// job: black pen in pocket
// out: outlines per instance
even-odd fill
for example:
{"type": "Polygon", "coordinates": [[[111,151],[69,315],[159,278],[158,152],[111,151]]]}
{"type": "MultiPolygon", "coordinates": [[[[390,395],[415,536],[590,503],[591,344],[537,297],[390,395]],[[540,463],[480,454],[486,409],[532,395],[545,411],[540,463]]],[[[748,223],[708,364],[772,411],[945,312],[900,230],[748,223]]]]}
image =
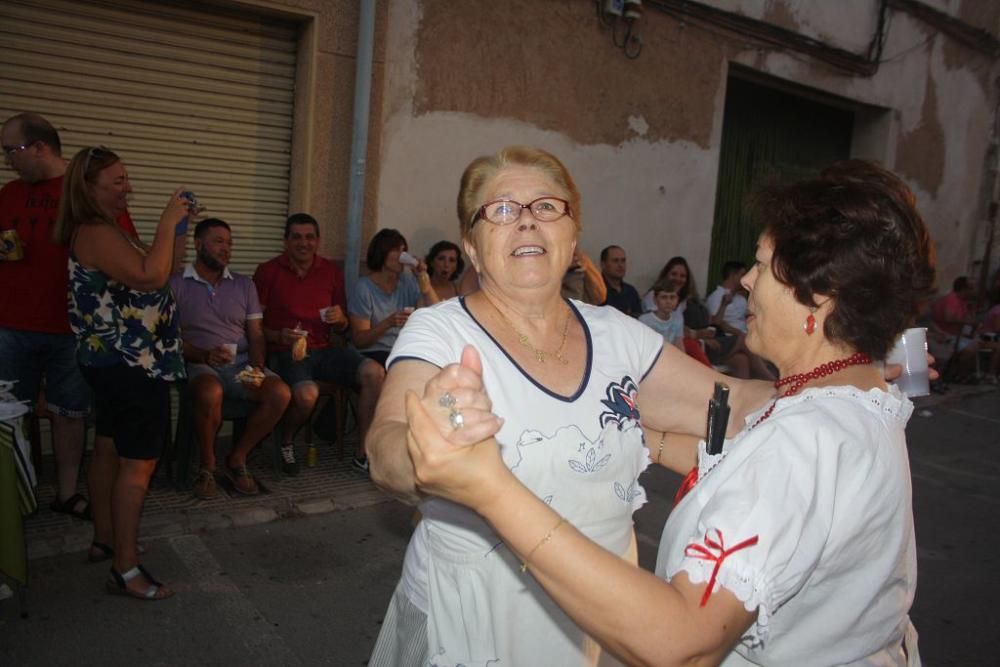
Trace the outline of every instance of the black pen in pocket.
{"type": "Polygon", "coordinates": [[[728,404],[729,386],[718,381],[715,385],[714,397],[709,401],[707,432],[706,438],[707,444],[707,453],[716,455],[722,452],[723,444],[728,426],[728,422],[730,411],[728,404]]]}

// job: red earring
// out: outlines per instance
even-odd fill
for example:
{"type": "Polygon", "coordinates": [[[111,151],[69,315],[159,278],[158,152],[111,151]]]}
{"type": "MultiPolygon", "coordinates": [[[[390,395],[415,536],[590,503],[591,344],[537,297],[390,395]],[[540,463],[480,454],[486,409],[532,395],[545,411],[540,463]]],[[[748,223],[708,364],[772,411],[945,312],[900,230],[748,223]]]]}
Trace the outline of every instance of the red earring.
{"type": "Polygon", "coordinates": [[[816,321],[814,316],[812,312],[810,312],[805,321],[803,328],[806,334],[811,336],[815,331],[816,325],[816,321]]]}

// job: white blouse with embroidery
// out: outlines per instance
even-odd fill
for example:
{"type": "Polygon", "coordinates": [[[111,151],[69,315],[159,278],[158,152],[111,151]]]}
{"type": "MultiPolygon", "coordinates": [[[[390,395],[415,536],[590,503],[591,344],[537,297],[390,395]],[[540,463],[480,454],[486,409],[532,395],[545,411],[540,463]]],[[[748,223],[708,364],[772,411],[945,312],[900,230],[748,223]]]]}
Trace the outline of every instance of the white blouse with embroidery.
{"type": "Polygon", "coordinates": [[[693,583],[714,581],[713,590],[724,587],[742,601],[748,611],[757,610],[758,618],[723,664],[810,665],[906,665],[901,643],[910,626],[908,615],[917,582],[910,479],[904,429],[913,405],[895,389],[863,391],[852,387],[823,387],[779,400],[771,416],[755,427],[751,427],[764,411],[748,416],[744,430],[727,443],[721,456],[707,456],[702,442],[699,454],[699,481],[671,513],[662,536],[655,573],[669,580],[683,570],[693,583]]]}

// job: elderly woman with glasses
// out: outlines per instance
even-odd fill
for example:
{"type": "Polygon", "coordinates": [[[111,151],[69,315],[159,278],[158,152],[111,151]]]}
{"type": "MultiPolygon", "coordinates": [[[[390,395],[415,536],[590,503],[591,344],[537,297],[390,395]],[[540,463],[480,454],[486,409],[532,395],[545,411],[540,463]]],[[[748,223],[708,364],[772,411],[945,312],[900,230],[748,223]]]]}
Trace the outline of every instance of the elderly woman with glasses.
{"type": "MultiPolygon", "coordinates": [[[[400,579],[370,663],[374,665],[592,665],[601,660],[601,649],[522,568],[518,553],[506,547],[492,527],[475,513],[449,501],[420,495],[406,439],[414,437],[404,404],[407,395],[418,397],[439,435],[455,445],[471,445],[496,434],[504,467],[541,502],[574,523],[584,535],[627,563],[637,562],[631,514],[646,501],[638,477],[650,460],[640,422],[640,400],[657,432],[652,459],[667,464],[672,452],[660,432],[703,433],[707,401],[719,376],[669,345],[657,333],[617,311],[561,298],[562,279],[572,261],[580,229],[581,197],[568,171],[555,156],[536,148],[514,146],[471,162],[462,176],[458,202],[460,229],[466,253],[480,278],[479,291],[412,314],[391,352],[387,377],[368,439],[373,479],[385,490],[420,504],[423,517],[410,542],[400,579]]],[[[733,382],[733,408],[738,417],[770,395],[770,386],[733,382]]],[[[688,468],[695,462],[693,445],[681,458],[688,468]]]]}
{"type": "Polygon", "coordinates": [[[77,359],[93,394],[96,416],[96,439],[88,476],[93,510],[94,538],[88,561],[112,559],[107,591],[144,600],[159,600],[172,596],[172,591],[160,583],[138,562],[137,537],[140,517],[147,488],[169,430],[169,383],[184,377],[184,364],[174,301],[167,282],[174,263],[175,248],[183,244],[183,229],[177,226],[188,216],[196,213],[180,188],[172,194],[162,214],[150,247],[123,232],[114,221],[126,208],[131,188],[126,167],[114,152],[102,147],[78,151],[67,167],[55,234],[56,240],[69,246],[69,320],[77,339],[77,359]]]}
{"type": "MultiPolygon", "coordinates": [[[[757,197],[754,213],[764,223],[752,269],[740,280],[749,293],[747,345],[779,367],[778,396],[735,423],[743,427],[730,441],[699,446],[698,463],[688,475],[664,529],[654,575],[625,562],[595,534],[592,517],[578,515],[552,487],[538,491],[519,474],[506,447],[504,424],[495,437],[470,446],[439,426],[441,408],[411,392],[406,398],[409,446],[420,490],[472,507],[497,534],[495,553],[508,553],[534,576],[521,581],[525,592],[539,584],[566,613],[620,659],[635,665],[920,665],[916,635],[908,616],[916,586],[916,559],[909,469],[904,429],[913,407],[872,362],[884,359],[933,283],[933,247],[910,190],[892,174],[866,162],[849,161],[832,166],[819,179],[768,190],[757,197]]],[[[640,385],[644,421],[663,428],[670,405],[649,411],[645,383],[658,381],[656,367],[640,385]]],[[[475,437],[498,426],[477,413],[475,437]]],[[[494,413],[504,416],[492,386],[487,386],[494,413]]],[[[512,664],[567,664],[571,662],[516,660],[512,664]]],[[[450,395],[471,404],[475,398],[450,390],[450,395]]],[[[477,372],[475,354],[462,363],[477,372]]],[[[461,581],[463,591],[476,585],[461,581]]]]}

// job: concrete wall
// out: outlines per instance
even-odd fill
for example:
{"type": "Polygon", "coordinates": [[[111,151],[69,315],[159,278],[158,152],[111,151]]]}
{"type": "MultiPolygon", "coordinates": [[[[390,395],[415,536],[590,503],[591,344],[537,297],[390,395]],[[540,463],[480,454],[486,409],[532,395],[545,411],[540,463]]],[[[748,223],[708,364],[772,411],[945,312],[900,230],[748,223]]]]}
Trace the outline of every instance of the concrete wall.
{"type": "MultiPolygon", "coordinates": [[[[630,61],[612,43],[611,31],[601,24],[589,0],[387,0],[381,109],[375,206],[377,225],[397,227],[408,237],[412,251],[423,252],[438,238],[458,239],[455,200],[460,172],[472,158],[512,143],[536,144],[554,152],[568,165],[583,193],[582,248],[593,255],[610,242],[624,246],[630,258],[629,280],[644,290],[668,256],[685,254],[702,284],[709,253],[726,80],[732,64],[843,99],[860,110],[854,153],[879,160],[903,176],[917,194],[938,247],[943,285],[970,267],[983,218],[984,162],[997,96],[992,83],[1000,72],[997,61],[961,45],[906,14],[893,10],[882,65],[871,79],[845,74],[800,53],[782,52],[720,28],[677,19],[648,5],[638,27],[644,44],[640,57],[630,61]]],[[[758,18],[854,52],[864,53],[876,26],[876,2],[818,3],[803,0],[736,0],[705,3],[758,18]]],[[[985,0],[927,3],[997,34],[1000,6],[985,0]]]]}

